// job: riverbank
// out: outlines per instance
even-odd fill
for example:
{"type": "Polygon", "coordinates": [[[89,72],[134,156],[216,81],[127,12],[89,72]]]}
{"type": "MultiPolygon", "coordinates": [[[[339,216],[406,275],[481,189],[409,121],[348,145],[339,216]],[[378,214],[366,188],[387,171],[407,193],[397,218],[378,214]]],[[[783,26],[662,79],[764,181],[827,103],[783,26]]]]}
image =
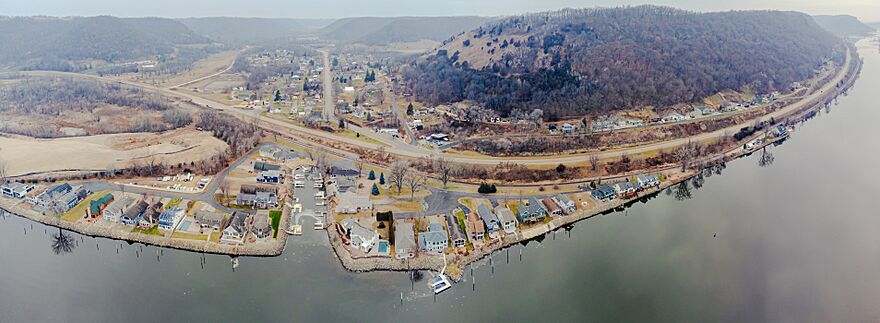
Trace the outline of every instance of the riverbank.
{"type": "MultiPolygon", "coordinates": [[[[4,198],[0,198],[0,207],[3,211],[47,225],[79,233],[86,236],[106,238],[162,247],[202,253],[236,256],[277,256],[283,252],[288,236],[282,232],[278,235],[277,239],[252,244],[238,245],[221,244],[213,242],[144,234],[110,228],[65,221],[53,216],[45,215],[19,205],[23,201],[4,198]]],[[[289,215],[286,209],[278,227],[287,227],[289,220],[289,215]]]]}

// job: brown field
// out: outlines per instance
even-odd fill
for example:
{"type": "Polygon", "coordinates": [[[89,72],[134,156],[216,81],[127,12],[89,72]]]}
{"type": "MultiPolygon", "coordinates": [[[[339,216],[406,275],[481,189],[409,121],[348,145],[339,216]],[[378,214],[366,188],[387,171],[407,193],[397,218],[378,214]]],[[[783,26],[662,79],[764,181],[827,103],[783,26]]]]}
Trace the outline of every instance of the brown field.
{"type": "Polygon", "coordinates": [[[0,137],[0,156],[8,165],[10,176],[33,172],[45,172],[66,169],[101,169],[125,167],[138,162],[145,163],[152,160],[163,163],[179,163],[205,159],[227,148],[227,143],[213,137],[209,132],[197,131],[190,127],[157,134],[147,133],[102,135],[53,139],[37,139],[20,136],[8,136],[0,137]]]}

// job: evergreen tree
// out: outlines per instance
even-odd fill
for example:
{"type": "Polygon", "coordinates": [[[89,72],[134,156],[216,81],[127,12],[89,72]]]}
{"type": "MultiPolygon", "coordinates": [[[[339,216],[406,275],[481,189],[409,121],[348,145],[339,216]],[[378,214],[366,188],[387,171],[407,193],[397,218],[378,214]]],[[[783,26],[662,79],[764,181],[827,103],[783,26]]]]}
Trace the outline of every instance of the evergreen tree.
{"type": "Polygon", "coordinates": [[[376,179],[375,172],[372,170],[371,169],[368,175],[368,179],[370,180],[374,180],[376,179]]]}
{"type": "Polygon", "coordinates": [[[377,185],[374,183],[372,186],[372,195],[377,196],[380,194],[380,191],[377,185]]]}
{"type": "Polygon", "coordinates": [[[280,90],[276,89],[274,96],[274,101],[281,101],[282,99],[281,95],[280,90]]]}
{"type": "Polygon", "coordinates": [[[385,184],[385,180],[384,173],[385,172],[380,173],[379,181],[380,185],[384,185],[385,184]]]}
{"type": "Polygon", "coordinates": [[[409,103],[407,107],[406,114],[412,116],[414,113],[414,108],[412,103],[409,103]]]}
{"type": "Polygon", "coordinates": [[[345,121],[342,119],[340,119],[338,123],[338,127],[341,129],[344,129],[345,127],[345,121]]]}

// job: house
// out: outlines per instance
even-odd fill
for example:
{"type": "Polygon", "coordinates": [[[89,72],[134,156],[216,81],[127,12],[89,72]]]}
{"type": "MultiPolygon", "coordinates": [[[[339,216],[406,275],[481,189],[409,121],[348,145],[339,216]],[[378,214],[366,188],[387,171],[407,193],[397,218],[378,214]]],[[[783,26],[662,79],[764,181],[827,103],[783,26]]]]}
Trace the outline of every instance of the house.
{"type": "Polygon", "coordinates": [[[25,197],[27,193],[34,189],[33,185],[15,182],[11,182],[2,185],[2,197],[21,199],[25,197]]]}
{"type": "Polygon", "coordinates": [[[639,187],[635,182],[617,182],[612,185],[616,194],[621,197],[629,196],[630,195],[635,194],[639,187]]]}
{"type": "Polygon", "coordinates": [[[254,165],[254,171],[260,171],[258,172],[276,170],[280,170],[280,166],[264,162],[255,162],[254,165]]]}
{"type": "Polygon", "coordinates": [[[163,206],[161,202],[156,202],[151,204],[142,215],[140,220],[138,222],[138,226],[142,229],[149,229],[158,224],[162,206],[163,206]]]}
{"type": "Polygon", "coordinates": [[[485,236],[485,226],[482,220],[475,213],[471,212],[472,213],[468,213],[466,222],[467,230],[471,240],[484,240],[485,236]]]}
{"type": "Polygon", "coordinates": [[[341,221],[341,225],[347,237],[348,243],[351,247],[358,249],[365,253],[369,253],[376,244],[378,243],[379,237],[378,233],[373,230],[364,227],[354,219],[350,218],[346,218],[341,221]]]}
{"type": "Polygon", "coordinates": [[[564,123],[561,127],[560,129],[562,132],[567,134],[574,133],[575,129],[574,125],[568,123],[564,123]]]}
{"type": "Polygon", "coordinates": [[[51,209],[58,212],[65,212],[76,206],[77,204],[89,194],[89,191],[85,189],[81,186],[73,187],[73,188],[65,194],[55,197],[51,203],[51,209]]]}
{"type": "Polygon", "coordinates": [[[339,167],[334,166],[330,168],[330,172],[331,178],[335,179],[340,176],[342,176],[355,177],[360,175],[360,172],[356,170],[350,169],[339,168],[339,167]]]}
{"type": "Polygon", "coordinates": [[[267,238],[274,232],[270,224],[269,216],[267,211],[259,211],[253,219],[253,224],[252,231],[257,238],[267,238]]]}
{"type": "Polygon", "coordinates": [[[209,228],[215,232],[219,232],[223,227],[225,223],[226,218],[226,214],[212,212],[206,211],[197,211],[193,216],[194,219],[199,226],[203,229],[207,229],[209,228]]]}
{"type": "Polygon", "coordinates": [[[596,199],[602,201],[609,201],[615,199],[615,189],[608,184],[602,184],[590,193],[596,199]]]}
{"type": "Polygon", "coordinates": [[[266,171],[262,171],[256,178],[257,182],[262,183],[280,183],[283,177],[283,176],[280,170],[268,170],[266,171]]]}
{"type": "Polygon", "coordinates": [[[574,201],[573,201],[567,196],[563,194],[557,194],[553,199],[562,210],[565,215],[569,215],[576,212],[576,205],[574,201]]]}
{"type": "Polygon", "coordinates": [[[673,122],[682,121],[687,119],[688,118],[678,113],[673,111],[663,116],[662,121],[665,122],[673,122]]]}
{"type": "Polygon", "coordinates": [[[136,203],[137,199],[132,196],[123,196],[123,197],[110,203],[104,211],[103,218],[108,221],[113,222],[120,222],[122,216],[125,211],[136,203]]]}
{"type": "Polygon", "coordinates": [[[249,214],[243,212],[235,211],[231,216],[226,226],[222,231],[220,241],[226,243],[238,244],[243,243],[243,239],[246,233],[246,224],[249,218],[249,214]]]}
{"type": "Polygon", "coordinates": [[[394,239],[396,258],[399,259],[403,259],[414,258],[416,251],[416,246],[414,228],[412,223],[406,222],[394,222],[394,239]]]}
{"type": "Polygon", "coordinates": [[[90,218],[96,218],[102,215],[104,210],[114,201],[114,196],[108,193],[96,200],[89,201],[89,206],[86,210],[86,216],[90,218]]]}
{"type": "Polygon", "coordinates": [[[541,200],[541,202],[544,206],[544,207],[551,216],[562,216],[564,213],[562,209],[550,198],[545,198],[541,200]]]}
{"type": "Polygon", "coordinates": [[[277,194],[278,190],[276,187],[263,185],[241,185],[239,194],[236,197],[236,204],[242,206],[251,206],[257,208],[273,208],[278,206],[278,199],[277,194]]]}
{"type": "Polygon", "coordinates": [[[517,221],[515,216],[512,210],[511,210],[506,206],[500,205],[494,209],[502,228],[505,233],[510,234],[514,234],[516,230],[516,225],[517,221]]]}
{"type": "Polygon", "coordinates": [[[480,217],[484,224],[486,229],[485,232],[490,235],[491,235],[497,232],[501,229],[501,224],[497,217],[491,210],[488,206],[484,204],[480,204],[477,208],[477,213],[480,217]]]}
{"type": "Polygon", "coordinates": [[[159,217],[159,221],[158,224],[160,229],[167,230],[174,230],[183,218],[185,214],[184,209],[178,206],[176,206],[162,212],[159,217]]]}
{"type": "Polygon", "coordinates": [[[353,177],[345,176],[341,176],[336,178],[333,190],[333,192],[338,195],[338,194],[347,192],[356,193],[356,182],[353,177]]]}
{"type": "Polygon", "coordinates": [[[517,209],[518,213],[518,219],[520,222],[525,224],[536,223],[544,220],[546,215],[545,210],[541,202],[534,198],[529,198],[526,202],[526,204],[520,204],[517,209]]]}
{"type": "Polygon", "coordinates": [[[453,247],[457,248],[464,247],[467,241],[466,236],[463,229],[456,218],[450,215],[444,216],[446,220],[449,234],[449,239],[452,243],[453,247]]]}
{"type": "Polygon", "coordinates": [[[444,249],[448,248],[448,234],[442,223],[434,221],[428,224],[428,231],[419,233],[419,236],[418,234],[420,251],[436,254],[442,254],[444,249]]]}
{"type": "Polygon", "coordinates": [[[336,212],[343,214],[355,214],[364,211],[372,210],[373,205],[368,196],[359,195],[355,193],[345,192],[337,196],[336,212]]]}
{"type": "Polygon", "coordinates": [[[646,188],[655,186],[659,186],[660,182],[658,177],[655,175],[648,175],[641,174],[637,175],[637,181],[638,185],[642,188],[646,188]]]}
{"type": "Polygon", "coordinates": [[[138,199],[138,201],[136,202],[126,210],[123,213],[120,218],[120,222],[126,225],[133,226],[139,223],[142,216],[147,210],[149,206],[148,203],[142,200],[138,199]]]}

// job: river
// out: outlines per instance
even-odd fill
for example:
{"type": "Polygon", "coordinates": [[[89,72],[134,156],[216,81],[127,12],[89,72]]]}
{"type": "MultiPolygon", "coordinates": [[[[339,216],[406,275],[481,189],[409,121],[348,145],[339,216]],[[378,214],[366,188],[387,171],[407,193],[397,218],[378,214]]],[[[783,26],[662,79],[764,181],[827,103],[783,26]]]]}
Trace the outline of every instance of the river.
{"type": "Polygon", "coordinates": [[[0,322],[309,321],[608,321],[729,322],[880,321],[880,216],[875,203],[880,196],[880,182],[872,172],[880,162],[880,129],[873,122],[880,119],[876,89],[880,88],[880,55],[877,44],[862,40],[858,51],[865,61],[861,77],[847,95],[816,118],[800,126],[782,146],[768,148],[770,159],[757,154],[728,163],[723,172],[689,185],[691,191],[659,195],[646,203],[638,203],[624,211],[594,217],[533,242],[503,250],[475,264],[472,278],[469,267],[462,282],[435,298],[423,280],[413,283],[406,272],[349,273],[340,267],[323,235],[310,230],[290,240],[283,255],[272,258],[241,258],[241,266],[233,271],[229,256],[207,255],[203,267],[201,254],[124,243],[69,234],[78,243],[70,252],[54,253],[51,243],[58,230],[14,216],[0,217],[0,322]]]}

